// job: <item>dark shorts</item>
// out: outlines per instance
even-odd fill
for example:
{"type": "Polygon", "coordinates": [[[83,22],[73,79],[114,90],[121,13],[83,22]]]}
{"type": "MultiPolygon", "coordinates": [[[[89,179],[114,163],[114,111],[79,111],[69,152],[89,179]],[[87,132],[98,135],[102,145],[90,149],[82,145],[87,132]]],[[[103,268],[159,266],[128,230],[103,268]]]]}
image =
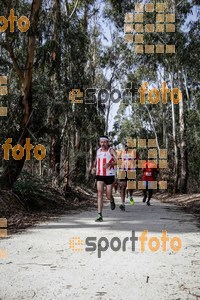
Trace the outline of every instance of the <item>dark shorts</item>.
{"type": "Polygon", "coordinates": [[[99,181],[103,181],[106,185],[110,185],[114,183],[115,179],[115,176],[102,176],[96,175],[96,180],[99,181]]]}

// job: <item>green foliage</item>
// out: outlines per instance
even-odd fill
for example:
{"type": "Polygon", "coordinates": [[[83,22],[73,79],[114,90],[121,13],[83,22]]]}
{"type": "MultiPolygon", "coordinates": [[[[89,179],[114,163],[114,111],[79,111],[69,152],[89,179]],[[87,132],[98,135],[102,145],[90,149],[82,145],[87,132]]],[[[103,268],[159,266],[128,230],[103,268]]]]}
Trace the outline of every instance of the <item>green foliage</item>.
{"type": "MultiPolygon", "coordinates": [[[[92,145],[92,159],[94,158],[98,137],[106,131],[106,105],[102,104],[97,105],[71,104],[69,100],[69,93],[72,89],[77,88],[84,90],[89,87],[112,89],[115,85],[123,87],[130,87],[131,82],[137,87],[141,86],[143,81],[147,81],[150,89],[154,84],[160,90],[162,81],[166,81],[169,88],[172,79],[174,86],[179,86],[183,91],[184,111],[186,130],[186,146],[188,154],[189,185],[193,186],[195,191],[199,189],[198,185],[200,164],[198,156],[199,150],[200,123],[199,78],[199,23],[194,20],[188,23],[187,33],[183,28],[186,19],[195,4],[188,1],[175,1],[176,9],[176,33],[145,35],[145,39],[150,43],[176,43],[176,51],[175,55],[134,55],[133,46],[125,44],[123,34],[125,13],[133,10],[135,1],[123,1],[111,0],[103,1],[103,6],[96,0],[80,1],[71,19],[68,13],[72,11],[76,1],[59,1],[60,6],[56,6],[54,1],[50,2],[45,0],[40,11],[33,71],[33,79],[31,84],[32,100],[32,110],[30,131],[31,137],[35,143],[42,143],[47,148],[47,157],[42,167],[47,169],[44,178],[52,179],[58,165],[56,176],[61,178],[67,174],[62,174],[61,167],[69,161],[69,176],[74,183],[84,182],[89,163],[88,154],[92,145]],[[100,22],[100,16],[105,21],[111,21],[111,37],[110,44],[106,46],[102,45],[103,34],[100,22]],[[50,160],[55,160],[52,168],[50,160]],[[104,8],[103,14],[99,11],[104,8]]],[[[169,147],[169,164],[173,168],[174,158],[173,147],[171,103],[168,95],[168,102],[165,106],[161,104],[153,105],[146,100],[146,106],[139,104],[139,92],[133,104],[125,104],[121,102],[118,112],[115,118],[114,129],[110,134],[115,140],[115,144],[122,142],[126,136],[151,138],[157,136],[160,147],[169,147]]],[[[7,50],[5,36],[1,37],[0,44],[1,48],[0,63],[0,73],[9,76],[9,95],[2,97],[2,103],[9,108],[9,118],[1,118],[1,140],[11,137],[17,142],[21,134],[19,130],[22,117],[22,108],[20,104],[21,90],[22,86],[7,50]]],[[[28,38],[30,33],[23,34],[18,31],[9,35],[13,51],[20,69],[24,71],[26,60],[28,38]]],[[[35,178],[24,176],[23,172],[15,188],[28,193],[28,189],[34,189],[35,178]]],[[[30,15],[31,1],[11,1],[18,15],[30,15]]],[[[179,110],[176,105],[175,109],[177,145],[180,141],[179,110]]],[[[9,1],[1,1],[0,9],[5,16],[9,8],[9,1]]],[[[155,16],[148,13],[145,22],[152,22],[155,16]]],[[[30,170],[31,163],[27,162],[24,170],[30,170]]],[[[39,164],[34,164],[37,170],[39,164]]],[[[41,184],[36,180],[35,185],[41,184]]]]}
{"type": "Polygon", "coordinates": [[[29,193],[29,192],[33,192],[40,189],[44,189],[44,180],[31,175],[25,170],[23,171],[22,171],[19,178],[13,187],[13,191],[17,193],[17,194],[24,195],[24,197],[27,197],[29,193]]]}

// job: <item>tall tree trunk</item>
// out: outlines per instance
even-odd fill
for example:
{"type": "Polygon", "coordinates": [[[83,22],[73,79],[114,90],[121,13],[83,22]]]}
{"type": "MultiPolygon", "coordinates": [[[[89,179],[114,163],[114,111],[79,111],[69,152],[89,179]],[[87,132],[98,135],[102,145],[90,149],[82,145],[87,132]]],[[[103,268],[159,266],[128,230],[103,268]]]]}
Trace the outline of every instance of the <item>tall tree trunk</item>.
{"type": "MultiPolygon", "coordinates": [[[[175,115],[174,104],[173,102],[171,103],[172,107],[172,133],[173,137],[174,155],[174,190],[173,190],[175,194],[178,190],[178,152],[176,136],[176,126],[175,115]]],[[[171,90],[173,87],[173,77],[174,73],[172,73],[171,76],[171,90]]]]}
{"type": "Polygon", "coordinates": [[[108,129],[109,123],[108,125],[109,119],[109,118],[111,107],[111,100],[110,95],[112,90],[112,86],[113,76],[112,74],[110,81],[109,82],[109,98],[106,112],[105,127],[105,129],[104,134],[107,135],[108,135],[108,129]]]}
{"type": "Polygon", "coordinates": [[[39,170],[38,175],[41,176],[42,176],[42,161],[40,159],[39,164],[39,170]]]}
{"type": "MultiPolygon", "coordinates": [[[[29,135],[29,129],[31,121],[32,101],[32,95],[31,88],[34,58],[35,50],[36,36],[38,21],[39,12],[41,4],[41,0],[33,0],[31,9],[30,20],[29,36],[28,41],[27,52],[26,67],[24,72],[22,72],[19,66],[13,50],[12,45],[10,41],[10,34],[6,30],[6,43],[7,49],[13,62],[13,66],[21,82],[21,90],[20,105],[23,110],[22,122],[21,120],[20,129],[21,135],[18,142],[21,146],[24,146],[29,135]]],[[[25,155],[21,160],[15,160],[12,158],[9,162],[0,179],[0,185],[6,188],[11,188],[17,179],[20,174],[24,164],[25,159],[25,155]]]]}
{"type": "Polygon", "coordinates": [[[151,124],[155,137],[156,141],[157,149],[160,150],[158,139],[157,133],[155,128],[152,116],[146,104],[145,103],[145,107],[148,113],[150,120],[151,124]]]}
{"type": "Polygon", "coordinates": [[[162,112],[163,124],[163,146],[167,148],[167,140],[166,125],[166,112],[163,104],[162,108],[162,112]]]}
{"type": "MultiPolygon", "coordinates": [[[[52,0],[53,8],[53,22],[54,26],[53,33],[53,50],[51,54],[52,60],[52,69],[51,82],[53,99],[56,99],[56,88],[59,84],[60,70],[61,57],[60,52],[60,27],[61,11],[60,4],[61,6],[60,0],[52,0]]],[[[49,118],[49,122],[51,130],[50,145],[50,151],[49,156],[50,164],[50,168],[53,174],[52,184],[56,187],[58,183],[58,181],[60,162],[61,148],[59,132],[59,122],[58,118],[55,113],[55,102],[51,109],[49,118]]]]}
{"type": "Polygon", "coordinates": [[[61,155],[60,170],[59,187],[60,185],[62,189],[65,190],[67,186],[69,181],[68,182],[69,174],[69,168],[70,150],[70,136],[65,136],[63,140],[62,139],[61,155]]]}
{"type": "MultiPolygon", "coordinates": [[[[167,134],[166,119],[166,105],[163,105],[162,103],[162,111],[163,127],[163,147],[167,148],[168,144],[167,138],[167,134]]],[[[162,78],[165,83],[166,81],[166,72],[165,68],[163,68],[163,72],[164,74],[163,78],[162,78]]]]}
{"type": "MultiPolygon", "coordinates": [[[[86,150],[85,149],[85,143],[83,142],[82,135],[84,125],[84,118],[79,117],[84,114],[85,110],[84,104],[80,106],[75,104],[74,111],[74,124],[73,122],[74,136],[73,147],[72,151],[73,153],[69,163],[70,165],[70,181],[74,183],[81,179],[77,176],[77,169],[79,168],[81,161],[81,153],[86,150]]],[[[79,67],[77,71],[80,77],[80,78],[79,82],[75,82],[78,83],[80,88],[83,88],[84,84],[87,80],[85,73],[87,61],[87,55],[88,51],[87,46],[87,39],[85,39],[82,43],[82,51],[81,62],[79,67]]],[[[85,37],[88,37],[88,32],[89,12],[89,8],[90,4],[86,1],[83,5],[84,9],[83,16],[81,24],[82,24],[82,30],[85,37]]],[[[70,50],[73,51],[73,49],[70,50]]]]}
{"type": "Polygon", "coordinates": [[[89,140],[86,141],[86,153],[87,151],[86,160],[86,172],[85,176],[86,182],[88,182],[90,177],[90,173],[92,168],[93,158],[93,154],[92,137],[92,127],[90,127],[89,130],[89,140]]]}
{"type": "MultiPolygon", "coordinates": [[[[96,80],[97,60],[98,42],[97,33],[96,35],[98,19],[98,15],[96,12],[94,17],[93,32],[93,39],[91,47],[92,57],[90,65],[92,77],[91,78],[91,86],[96,86],[97,84],[96,80]]],[[[85,169],[86,167],[85,178],[86,182],[89,182],[91,176],[91,172],[93,160],[93,146],[92,142],[93,130],[94,125],[91,121],[88,127],[88,138],[86,139],[85,146],[86,156],[86,160],[85,169]]],[[[95,8],[98,12],[96,0],[94,4],[94,10],[95,8]]],[[[97,108],[98,106],[98,100],[97,102],[97,108]]]]}
{"type": "Polygon", "coordinates": [[[182,77],[183,75],[185,88],[187,99],[187,109],[190,110],[191,102],[188,89],[187,80],[187,75],[186,71],[182,70],[182,75],[183,73],[182,77]]]}
{"type": "MultiPolygon", "coordinates": [[[[179,126],[180,138],[180,151],[181,163],[180,182],[179,189],[181,193],[186,193],[187,189],[187,153],[186,148],[185,133],[185,129],[184,110],[184,102],[182,98],[182,101],[179,102],[179,120],[180,128],[179,126]]],[[[181,90],[183,91],[183,73],[182,71],[180,81],[181,90]]]]}

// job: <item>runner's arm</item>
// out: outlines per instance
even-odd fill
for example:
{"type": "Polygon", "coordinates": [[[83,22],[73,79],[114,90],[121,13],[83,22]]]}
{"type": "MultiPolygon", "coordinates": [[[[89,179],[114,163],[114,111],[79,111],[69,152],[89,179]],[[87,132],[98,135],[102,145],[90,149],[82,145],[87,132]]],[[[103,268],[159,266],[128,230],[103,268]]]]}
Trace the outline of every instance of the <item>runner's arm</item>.
{"type": "Polygon", "coordinates": [[[95,158],[95,160],[93,164],[93,168],[96,168],[97,158],[95,158]]]}
{"type": "Polygon", "coordinates": [[[104,166],[102,167],[107,168],[117,165],[117,154],[114,149],[110,148],[112,149],[109,150],[111,155],[112,155],[112,157],[111,161],[105,164],[104,165],[104,166]]]}
{"type": "Polygon", "coordinates": [[[114,160],[114,162],[111,162],[110,165],[111,166],[117,165],[117,154],[115,150],[111,148],[110,150],[110,154],[113,156],[114,160]]]}
{"type": "Polygon", "coordinates": [[[97,158],[95,158],[95,162],[94,160],[92,168],[91,173],[94,174],[96,173],[96,170],[97,158]]]}

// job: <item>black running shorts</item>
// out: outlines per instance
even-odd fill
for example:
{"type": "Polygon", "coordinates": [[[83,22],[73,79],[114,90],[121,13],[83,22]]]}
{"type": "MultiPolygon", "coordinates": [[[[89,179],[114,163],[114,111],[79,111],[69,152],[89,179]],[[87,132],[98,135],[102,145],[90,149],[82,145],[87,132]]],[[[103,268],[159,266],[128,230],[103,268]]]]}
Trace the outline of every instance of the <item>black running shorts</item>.
{"type": "Polygon", "coordinates": [[[114,183],[115,179],[115,176],[102,176],[96,175],[96,180],[99,181],[103,181],[106,185],[110,185],[114,183]]]}

